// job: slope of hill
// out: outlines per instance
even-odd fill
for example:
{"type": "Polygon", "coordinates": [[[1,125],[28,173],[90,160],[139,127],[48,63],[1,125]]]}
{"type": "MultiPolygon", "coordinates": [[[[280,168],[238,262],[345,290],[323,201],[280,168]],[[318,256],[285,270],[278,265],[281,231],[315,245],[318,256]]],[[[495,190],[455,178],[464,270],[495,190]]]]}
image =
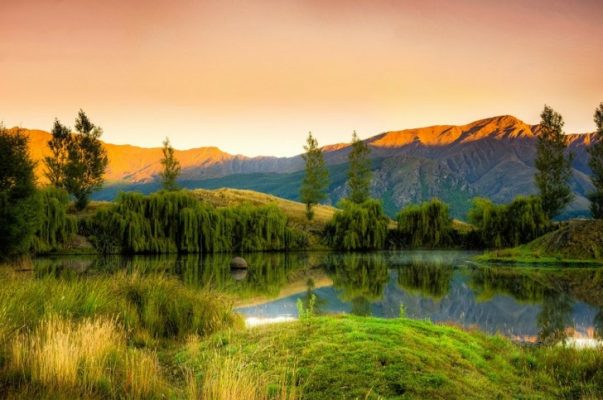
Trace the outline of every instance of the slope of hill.
{"type": "MultiPolygon", "coordinates": [[[[459,126],[445,125],[383,133],[366,140],[370,147],[374,174],[372,190],[374,195],[382,199],[387,212],[392,215],[406,204],[439,197],[451,204],[453,215],[463,219],[473,196],[488,196],[496,202],[507,202],[517,195],[534,193],[533,175],[536,137],[540,128],[536,125],[529,125],[511,116],[501,116],[481,120],[459,126]]],[[[298,200],[298,190],[303,174],[303,161],[300,156],[286,158],[268,157],[249,157],[228,154],[216,148],[199,148],[175,152],[182,165],[182,186],[190,188],[208,188],[231,187],[262,191],[294,200],[298,200]]],[[[111,199],[121,189],[149,191],[157,187],[156,177],[160,167],[161,148],[142,148],[133,146],[106,144],[110,160],[107,176],[107,187],[96,195],[96,199],[111,199]]],[[[586,195],[592,188],[586,150],[593,140],[593,134],[569,134],[568,139],[570,149],[574,154],[572,187],[576,196],[566,215],[586,215],[588,207],[586,195]]],[[[329,203],[334,204],[346,194],[345,185],[349,144],[337,144],[324,146],[325,158],[330,171],[329,203]]],[[[27,131],[31,139],[32,156],[39,161],[47,152],[48,133],[41,131],[27,131]]],[[[43,168],[41,162],[37,169],[40,176],[43,168]]]]}
{"type": "Polygon", "coordinates": [[[256,206],[260,206],[273,204],[280,208],[287,216],[290,222],[299,227],[316,230],[322,230],[331,219],[336,210],[334,207],[323,205],[314,206],[314,217],[311,223],[307,222],[304,204],[267,194],[249,190],[231,189],[223,188],[217,190],[197,189],[193,191],[195,196],[217,207],[224,207],[243,204],[250,204],[256,206]]]}

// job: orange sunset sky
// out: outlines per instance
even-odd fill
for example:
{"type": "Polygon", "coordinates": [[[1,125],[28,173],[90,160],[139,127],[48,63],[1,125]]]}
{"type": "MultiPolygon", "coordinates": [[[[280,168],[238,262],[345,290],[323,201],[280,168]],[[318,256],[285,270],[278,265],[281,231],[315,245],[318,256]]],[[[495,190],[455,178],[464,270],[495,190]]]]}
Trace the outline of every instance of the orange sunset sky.
{"type": "Polygon", "coordinates": [[[55,116],[70,125],[81,106],[104,130],[104,141],[157,147],[167,135],[177,149],[213,145],[226,151],[251,155],[292,155],[300,152],[307,132],[312,130],[322,144],[348,141],[354,128],[362,138],[386,131],[437,124],[459,124],[494,115],[511,114],[535,124],[545,102],[564,115],[567,132],[593,131],[592,113],[603,97],[603,1],[553,1],[537,0],[509,1],[463,0],[456,1],[324,0],[207,1],[175,0],[0,0],[0,120],[6,125],[49,130],[55,116]]]}

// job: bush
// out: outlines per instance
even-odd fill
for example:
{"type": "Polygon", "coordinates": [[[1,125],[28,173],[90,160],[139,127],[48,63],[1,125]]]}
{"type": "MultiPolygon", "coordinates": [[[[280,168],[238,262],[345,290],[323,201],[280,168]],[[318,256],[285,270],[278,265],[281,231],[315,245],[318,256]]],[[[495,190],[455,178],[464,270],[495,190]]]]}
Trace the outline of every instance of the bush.
{"type": "Polygon", "coordinates": [[[535,196],[525,197],[520,195],[507,205],[495,205],[490,200],[476,197],[473,201],[473,206],[468,215],[470,221],[477,229],[479,238],[485,246],[497,248],[506,247],[513,247],[530,241],[546,233],[549,227],[549,220],[542,207],[542,203],[539,197],[535,196]]]}
{"type": "Polygon", "coordinates": [[[367,250],[384,249],[388,232],[388,219],[384,214],[382,206],[380,202],[374,199],[370,199],[360,204],[357,204],[346,200],[342,201],[341,206],[342,210],[336,212],[333,218],[327,225],[325,232],[326,241],[331,247],[341,250],[367,250]]]}
{"type": "Polygon", "coordinates": [[[444,247],[450,245],[452,241],[452,219],[450,218],[447,205],[438,199],[433,199],[418,205],[410,205],[405,208],[397,215],[398,227],[398,238],[403,246],[416,248],[419,247],[425,248],[444,247]]]}

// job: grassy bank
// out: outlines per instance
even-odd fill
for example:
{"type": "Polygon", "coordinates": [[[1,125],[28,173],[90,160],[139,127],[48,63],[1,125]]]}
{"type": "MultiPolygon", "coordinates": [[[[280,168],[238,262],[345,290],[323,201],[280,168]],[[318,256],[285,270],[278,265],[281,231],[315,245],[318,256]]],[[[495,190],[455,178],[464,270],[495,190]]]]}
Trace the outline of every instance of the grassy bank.
{"type": "Polygon", "coordinates": [[[283,393],[309,399],[332,399],[425,398],[442,399],[465,398],[489,399],[498,398],[598,398],[603,395],[603,352],[596,350],[579,351],[561,348],[522,348],[505,339],[409,319],[389,320],[351,317],[316,317],[306,321],[261,327],[240,332],[217,334],[209,340],[191,344],[178,355],[179,362],[194,372],[199,387],[209,380],[224,387],[237,386],[241,391],[246,384],[261,388],[267,393],[283,393]],[[213,371],[207,376],[211,365],[223,370],[213,371]]]}
{"type": "Polygon", "coordinates": [[[225,329],[241,325],[240,317],[233,313],[230,301],[217,293],[187,289],[178,280],[156,275],[147,276],[119,274],[115,275],[61,280],[50,277],[37,279],[28,274],[20,274],[3,267],[0,274],[0,392],[11,398],[156,398],[181,394],[180,388],[173,384],[173,372],[160,362],[163,352],[192,336],[201,337],[225,329]]]}
{"type": "Polygon", "coordinates": [[[512,248],[487,252],[477,257],[478,261],[512,263],[528,263],[545,264],[549,263],[562,264],[603,264],[603,220],[574,220],[561,223],[558,228],[524,245],[512,248]]]}

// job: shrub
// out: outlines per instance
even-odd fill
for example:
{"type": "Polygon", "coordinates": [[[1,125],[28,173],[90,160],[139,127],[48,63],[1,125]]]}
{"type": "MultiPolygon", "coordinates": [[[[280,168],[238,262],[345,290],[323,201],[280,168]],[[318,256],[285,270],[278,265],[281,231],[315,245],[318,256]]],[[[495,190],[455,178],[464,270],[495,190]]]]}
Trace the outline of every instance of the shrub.
{"type": "Polygon", "coordinates": [[[452,230],[452,219],[450,218],[447,205],[438,199],[433,199],[418,205],[410,205],[405,208],[397,215],[398,227],[398,234],[401,244],[407,247],[416,247],[430,248],[447,246],[451,244],[452,230]]]}
{"type": "Polygon", "coordinates": [[[346,200],[342,201],[341,206],[342,210],[336,212],[332,220],[328,223],[325,231],[326,241],[331,247],[341,250],[367,250],[384,249],[388,232],[388,219],[384,214],[382,206],[380,202],[374,199],[370,199],[360,204],[353,203],[346,200]]]}

